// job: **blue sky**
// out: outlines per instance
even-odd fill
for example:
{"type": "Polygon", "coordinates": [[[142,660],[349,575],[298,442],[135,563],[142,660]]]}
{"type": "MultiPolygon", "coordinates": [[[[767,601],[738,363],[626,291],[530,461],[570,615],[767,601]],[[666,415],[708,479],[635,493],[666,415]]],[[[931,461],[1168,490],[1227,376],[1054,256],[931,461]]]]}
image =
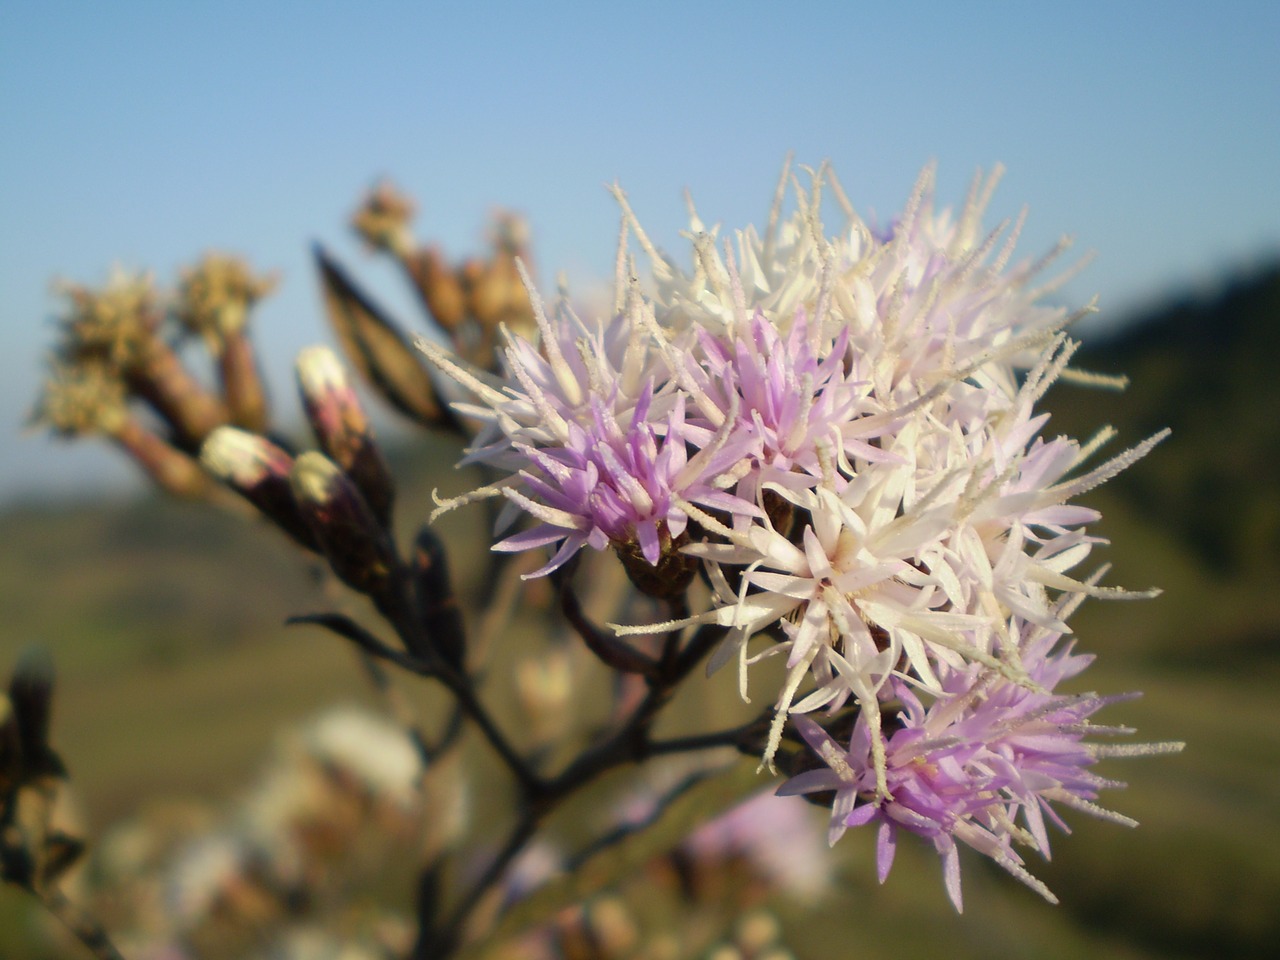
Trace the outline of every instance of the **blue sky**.
{"type": "Polygon", "coordinates": [[[602,184],[621,181],[644,223],[665,247],[678,249],[686,186],[706,219],[732,228],[761,220],[785,153],[809,164],[831,159],[858,209],[892,215],[925,161],[939,161],[941,198],[958,204],[974,169],[1002,161],[1008,168],[991,220],[1031,207],[1022,250],[1036,254],[1067,232],[1098,259],[1065,293],[1077,303],[1099,292],[1104,320],[1280,253],[1280,57],[1280,5],[1265,2],[1032,4],[738,3],[412,3],[48,2],[0,7],[0,494],[127,485],[131,473],[101,446],[56,444],[21,432],[51,335],[53,276],[98,285],[112,264],[152,269],[163,283],[208,249],[235,251],[282,275],[283,287],[260,308],[256,323],[284,418],[296,411],[286,380],[293,352],[325,337],[307,251],[312,239],[325,241],[407,318],[409,301],[386,266],[365,257],[345,226],[360,193],[387,174],[419,200],[418,230],[456,255],[479,251],[488,214],[501,204],[530,219],[543,284],[564,268],[577,283],[609,272],[618,215],[602,184]]]}

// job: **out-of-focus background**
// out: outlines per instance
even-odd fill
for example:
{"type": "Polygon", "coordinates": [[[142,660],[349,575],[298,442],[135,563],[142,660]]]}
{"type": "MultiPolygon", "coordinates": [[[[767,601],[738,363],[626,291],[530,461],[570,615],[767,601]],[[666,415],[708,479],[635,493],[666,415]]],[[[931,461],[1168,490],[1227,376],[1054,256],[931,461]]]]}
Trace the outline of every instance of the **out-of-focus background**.
{"type": "MultiPolygon", "coordinates": [[[[1167,424],[1173,438],[1098,495],[1117,583],[1164,586],[1165,596],[1145,604],[1087,604],[1074,621],[1082,647],[1100,654],[1088,682],[1104,692],[1145,689],[1146,698],[1111,711],[1150,738],[1187,740],[1182,757],[1109,764],[1131,788],[1108,799],[1144,823],[1136,833],[1077,817],[1042,874],[1065,902],[1053,909],[966,859],[966,915],[951,915],[930,852],[907,852],[886,887],[876,887],[866,839],[849,837],[835,898],[785,914],[802,957],[839,942],[865,956],[1016,957],[1271,957],[1280,938],[1280,696],[1280,429],[1280,186],[1280,66],[1271,49],[1280,21],[1275,5],[1120,4],[915,6],[824,4],[468,5],[368,3],[361,6],[48,2],[0,10],[0,614],[0,674],[31,641],[53,649],[61,679],[54,738],[75,774],[88,823],[100,830],[158,796],[232,796],[253,774],[276,727],[337,699],[367,698],[349,654],[327,638],[285,634],[283,618],[327,605],[296,556],[268,532],[202,508],[154,500],[112,450],[22,434],[52,336],[53,278],[100,285],[114,262],[172,284],[179,268],[211,249],[238,252],[282,279],[254,319],[281,420],[297,418],[288,373],[296,349],[327,338],[308,246],[317,237],[346,260],[406,324],[414,316],[412,296],[384,262],[367,258],[345,224],[363,191],[386,174],[421,204],[416,229],[457,257],[483,248],[486,216],[499,204],[529,218],[541,286],[550,291],[560,270],[581,290],[610,274],[618,213],[602,184],[618,180],[661,247],[679,249],[687,186],[705,219],[731,228],[762,220],[785,153],[811,164],[830,158],[863,215],[893,216],[925,161],[939,160],[939,200],[959,204],[974,168],[1008,165],[989,222],[1031,206],[1021,250],[1035,255],[1069,230],[1098,260],[1060,294],[1073,307],[1100,293],[1079,365],[1129,374],[1134,385],[1122,396],[1059,386],[1048,397],[1053,429],[1083,437],[1106,421],[1131,443],[1167,424]]],[[[420,518],[452,452],[418,444],[398,449],[405,524],[420,518]]],[[[0,956],[33,949],[19,892],[0,888],[0,956]]]]}

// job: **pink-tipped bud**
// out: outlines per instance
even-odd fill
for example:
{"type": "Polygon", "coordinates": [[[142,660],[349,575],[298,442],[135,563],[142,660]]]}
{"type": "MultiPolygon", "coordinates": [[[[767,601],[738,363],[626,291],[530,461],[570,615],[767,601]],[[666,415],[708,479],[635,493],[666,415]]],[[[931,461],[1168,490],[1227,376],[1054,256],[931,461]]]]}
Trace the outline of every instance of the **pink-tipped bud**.
{"type": "Polygon", "coordinates": [[[290,478],[295,461],[287,452],[264,437],[234,427],[222,426],[213,431],[202,446],[200,456],[202,464],[209,473],[236,491],[298,542],[310,549],[318,550],[320,546],[294,500],[290,478]]]}
{"type": "Polygon", "coordinates": [[[296,375],[305,410],[321,448],[356,484],[381,526],[389,526],[391,508],[394,497],[394,483],[384,458],[376,445],[368,418],[337,355],[327,346],[314,346],[301,351],[296,362],[296,375]]]}
{"type": "Polygon", "coordinates": [[[358,488],[339,466],[319,452],[307,452],[297,457],[289,477],[295,501],[335,574],[354,589],[375,597],[383,593],[397,564],[389,534],[380,524],[358,488]]]}

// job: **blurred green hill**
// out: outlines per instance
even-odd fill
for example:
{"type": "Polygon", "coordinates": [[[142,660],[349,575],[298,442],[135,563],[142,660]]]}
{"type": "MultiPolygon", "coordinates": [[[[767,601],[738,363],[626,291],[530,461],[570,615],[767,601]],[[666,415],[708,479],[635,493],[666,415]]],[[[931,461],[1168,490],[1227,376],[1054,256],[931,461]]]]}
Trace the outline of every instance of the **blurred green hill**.
{"type": "Polygon", "coordinates": [[[1130,376],[1131,384],[1121,398],[1089,390],[1056,408],[1054,424],[1073,436],[1087,433],[1090,424],[1113,422],[1128,443],[1170,426],[1173,436],[1144,467],[1126,473],[1107,487],[1144,521],[1165,526],[1217,576],[1274,573],[1280,566],[1280,264],[1250,276],[1235,278],[1213,297],[1183,300],[1131,320],[1112,335],[1087,341],[1075,361],[1082,368],[1130,376]]]}
{"type": "MultiPolygon", "coordinates": [[[[873,838],[852,835],[843,842],[842,889],[825,905],[797,905],[783,914],[799,956],[824,956],[839,942],[860,958],[1274,957],[1280,934],[1280,589],[1280,265],[1228,283],[1217,296],[1179,301],[1087,342],[1075,365],[1130,376],[1133,385],[1122,395],[1059,384],[1045,402],[1054,415],[1049,430],[1086,438],[1105,422],[1120,431],[1114,452],[1170,425],[1174,434],[1146,460],[1085,499],[1104,512],[1098,531],[1115,543],[1098,554],[1115,563],[1109,582],[1166,589],[1154,602],[1087,603],[1074,620],[1080,648],[1100,654],[1087,682],[1102,693],[1145,689],[1145,699],[1111,708],[1102,721],[1132,724],[1142,739],[1186,739],[1181,757],[1107,762],[1103,773],[1130,782],[1103,802],[1144,822],[1136,833],[1080,816],[1069,818],[1076,835],[1056,841],[1054,863],[1033,867],[1062,898],[1062,907],[1050,908],[975,857],[964,857],[967,914],[956,918],[947,907],[935,856],[923,848],[903,851],[886,887],[875,886],[873,838]]],[[[329,637],[281,626],[288,615],[334,607],[304,559],[258,523],[197,506],[149,498],[129,503],[15,506],[0,515],[0,672],[7,671],[21,646],[38,641],[51,647],[61,674],[54,737],[74,774],[92,830],[136,812],[150,796],[232,796],[253,774],[276,727],[337,700],[370,699],[351,653],[329,637]]],[[[405,479],[399,512],[407,528],[426,516],[432,486],[457,493],[468,481],[448,468],[458,451],[438,441],[423,441],[395,453],[396,476],[405,479]]],[[[0,890],[0,957],[38,957],[30,913],[16,891],[0,890]]],[[[476,587],[484,538],[477,516],[463,513],[443,521],[459,579],[476,587]]]]}

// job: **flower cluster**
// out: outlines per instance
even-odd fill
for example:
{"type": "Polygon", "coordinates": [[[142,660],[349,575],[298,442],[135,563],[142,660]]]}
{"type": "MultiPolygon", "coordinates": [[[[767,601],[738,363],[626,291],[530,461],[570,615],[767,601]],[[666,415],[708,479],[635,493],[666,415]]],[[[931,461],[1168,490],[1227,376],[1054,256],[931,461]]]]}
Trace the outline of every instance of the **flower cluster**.
{"type": "Polygon", "coordinates": [[[929,838],[942,858],[947,892],[957,911],[962,909],[957,839],[984,854],[1054,904],[1053,894],[1026,870],[1015,841],[1048,857],[1050,849],[1046,820],[1067,831],[1052,802],[1132,827],[1136,821],[1095,804],[1100,790],[1124,784],[1102,778],[1088,769],[1099,757],[1148,755],[1179,750],[1180,744],[1122,745],[1086,742],[1086,736],[1115,736],[1134,732],[1126,727],[1093,725],[1088,718],[1105,705],[1137,696],[1060,695],[1053,692],[1057,684],[1078,674],[1093,660],[1061,643],[1061,633],[1021,623],[1023,665],[1032,684],[1019,684],[977,666],[943,672],[943,693],[926,706],[905,681],[894,677],[888,685],[898,704],[893,732],[883,737],[886,794],[879,794],[871,730],[866,711],[860,715],[845,750],[808,716],[794,717],[796,729],[825,765],[792,777],[778,789],[782,796],[834,791],[829,839],[833,844],[848,828],[878,822],[878,874],[882,883],[891,869],[900,829],[929,838]]]}
{"type": "Polygon", "coordinates": [[[1055,646],[1068,629],[1064,613],[1085,596],[1138,596],[1072,574],[1099,541],[1086,530],[1098,513],[1068,501],[1141,458],[1163,434],[1092,468],[1086,465],[1107,434],[1088,444],[1043,435],[1048,418],[1035,405],[1067,368],[1075,345],[1062,332],[1075,315],[1041,302],[1070,272],[1044,281],[1043,272],[1065,245],[1039,261],[1011,264],[1021,221],[984,234],[980,223],[998,176],[978,179],[958,216],[934,210],[934,171],[925,169],[902,215],[884,230],[858,218],[832,173],[822,167],[806,185],[784,171],[764,235],[747,228],[725,244],[692,213],[693,269],[688,273],[656,249],[617,190],[624,217],[612,314],[583,320],[563,301],[548,315],[533,296],[540,343],[509,337],[502,380],[471,370],[427,342],[419,346],[479,400],[457,408],[485,425],[469,457],[499,470],[502,479],[442,508],[486,496],[506,497],[505,524],[525,511],[538,522],[496,544],[498,551],[559,547],[535,576],[555,570],[585,546],[617,551],[640,589],[664,597],[635,567],[687,572],[670,559],[699,562],[712,588],[709,609],[681,621],[617,629],[625,634],[711,622],[727,631],[710,667],[736,660],[744,697],[749,667],[764,657],[785,656],[787,669],[762,760],[771,767],[789,717],[830,768],[792,780],[790,790],[836,789],[832,840],[847,826],[881,819],[883,874],[899,827],[931,837],[948,862],[948,887],[959,905],[953,838],[958,837],[1023,876],[1012,839],[1047,851],[1041,808],[1050,800],[1086,806],[1104,783],[1083,770],[1098,752],[1080,744],[1086,718],[1106,700],[1053,695],[1054,684],[1087,662],[1055,646]],[[858,727],[844,752],[806,714],[851,703],[859,709],[858,727]],[[820,220],[824,193],[834,194],[847,222],[830,236],[820,220]],[[651,264],[644,283],[627,247],[633,237],[651,264]],[[795,212],[782,216],[788,184],[795,212]]]}

